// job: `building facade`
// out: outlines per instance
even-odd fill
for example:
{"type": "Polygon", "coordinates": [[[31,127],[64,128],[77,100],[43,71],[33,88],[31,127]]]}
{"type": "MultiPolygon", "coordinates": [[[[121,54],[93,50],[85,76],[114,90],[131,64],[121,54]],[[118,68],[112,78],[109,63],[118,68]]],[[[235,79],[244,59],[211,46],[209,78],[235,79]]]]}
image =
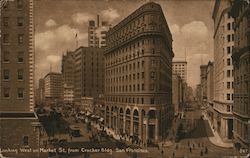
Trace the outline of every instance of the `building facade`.
{"type": "Polygon", "coordinates": [[[66,52],[66,54],[62,56],[62,67],[61,72],[62,72],[63,96],[63,102],[66,104],[70,104],[71,106],[74,102],[74,88],[75,68],[75,64],[74,53],[72,52],[66,52]]]}
{"type": "Polygon", "coordinates": [[[15,111],[33,111],[34,103],[34,40],[33,36],[34,32],[33,23],[33,1],[31,0],[23,1],[19,0],[15,0],[12,2],[2,1],[0,2],[5,4],[1,8],[1,52],[0,65],[1,74],[0,85],[1,89],[0,98],[0,107],[1,111],[13,111],[15,108],[15,111]]]}
{"type": "Polygon", "coordinates": [[[207,65],[201,65],[200,68],[200,75],[201,91],[201,104],[202,106],[206,106],[207,102],[207,65]]]}
{"type": "Polygon", "coordinates": [[[36,103],[41,105],[45,103],[45,83],[44,78],[40,78],[42,79],[39,79],[38,87],[36,93],[36,100],[37,98],[36,103]]]}
{"type": "Polygon", "coordinates": [[[157,142],[165,137],[167,128],[170,127],[174,112],[172,104],[172,59],[174,55],[172,49],[172,36],[160,5],[152,2],[142,6],[127,17],[107,32],[107,45],[105,53],[105,125],[119,134],[123,134],[127,136],[132,136],[140,140],[145,144],[152,142],[157,142]]]}
{"type": "Polygon", "coordinates": [[[233,67],[231,57],[234,44],[234,33],[233,26],[234,20],[229,14],[231,4],[230,0],[216,0],[214,7],[213,13],[212,17],[214,22],[214,106],[216,122],[215,125],[215,129],[221,137],[223,141],[231,141],[233,136],[233,116],[232,112],[233,100],[233,67]]]}
{"type": "Polygon", "coordinates": [[[88,46],[91,47],[95,47],[99,48],[107,46],[106,45],[106,34],[109,29],[112,26],[106,21],[100,21],[100,17],[101,16],[97,15],[97,21],[93,20],[91,20],[89,21],[88,32],[88,46]]]}
{"type": "MultiPolygon", "coordinates": [[[[0,138],[0,149],[14,149],[18,151],[21,148],[25,148],[29,147],[38,149],[40,142],[40,131],[39,129],[41,126],[37,117],[34,112],[34,45],[33,10],[33,0],[14,0],[10,1],[4,0],[0,0],[0,40],[1,42],[0,53],[0,124],[1,131],[0,138]]],[[[31,157],[40,157],[39,153],[26,153],[6,152],[2,150],[1,153],[1,157],[18,157],[22,158],[31,157]]]]}
{"type": "Polygon", "coordinates": [[[183,83],[182,78],[178,75],[173,73],[172,76],[172,102],[174,107],[174,111],[175,115],[178,115],[179,112],[183,110],[183,83]]]}
{"type": "Polygon", "coordinates": [[[238,1],[234,1],[232,6],[231,13],[235,21],[234,29],[235,33],[235,43],[232,58],[233,56],[234,72],[234,78],[235,82],[234,87],[234,106],[233,110],[234,120],[234,143],[237,144],[237,147],[249,149],[250,145],[250,85],[249,87],[250,79],[250,75],[249,77],[250,69],[250,16],[250,12],[249,1],[240,0],[238,1]]]}
{"type": "Polygon", "coordinates": [[[55,104],[56,104],[62,101],[63,97],[63,88],[62,79],[62,75],[63,74],[54,72],[50,72],[44,77],[45,85],[45,97],[46,103],[50,105],[55,104]]]}
{"type": "Polygon", "coordinates": [[[104,91],[104,62],[103,49],[99,48],[85,47],[80,47],[74,51],[75,61],[75,68],[74,73],[75,71],[74,88],[74,100],[75,104],[80,105],[81,105],[81,98],[84,97],[88,97],[97,98],[99,95],[103,95],[104,91]]]}
{"type": "Polygon", "coordinates": [[[216,121],[216,117],[215,119],[214,114],[215,112],[213,107],[214,93],[214,67],[213,62],[209,61],[207,67],[206,75],[207,80],[206,85],[207,83],[207,92],[206,90],[207,98],[207,103],[206,108],[207,106],[206,110],[207,110],[206,112],[209,119],[210,123],[212,127],[210,128],[214,129],[214,124],[216,121]]]}
{"type": "Polygon", "coordinates": [[[175,73],[179,75],[180,77],[181,75],[182,80],[185,82],[187,82],[187,61],[173,61],[172,65],[173,73],[175,73]]]}

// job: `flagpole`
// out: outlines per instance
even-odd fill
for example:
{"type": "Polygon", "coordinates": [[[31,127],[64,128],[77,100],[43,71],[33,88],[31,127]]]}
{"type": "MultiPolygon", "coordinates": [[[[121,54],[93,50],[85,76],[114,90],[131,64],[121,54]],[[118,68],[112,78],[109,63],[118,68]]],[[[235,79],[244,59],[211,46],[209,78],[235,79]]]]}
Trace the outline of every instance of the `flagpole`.
{"type": "Polygon", "coordinates": [[[77,32],[75,36],[76,42],[76,50],[78,47],[78,37],[77,32]]]}

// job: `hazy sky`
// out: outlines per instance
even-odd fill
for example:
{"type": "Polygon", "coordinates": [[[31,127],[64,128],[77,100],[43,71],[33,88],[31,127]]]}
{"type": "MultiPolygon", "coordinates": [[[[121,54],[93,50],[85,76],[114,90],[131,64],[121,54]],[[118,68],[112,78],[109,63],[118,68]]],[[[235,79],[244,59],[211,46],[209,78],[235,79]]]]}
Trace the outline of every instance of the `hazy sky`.
{"type": "MultiPolygon", "coordinates": [[[[36,73],[35,71],[36,80],[46,75],[49,71],[52,64],[52,71],[61,71],[61,56],[68,50],[73,50],[76,48],[75,39],[75,34],[78,33],[79,46],[87,46],[87,32],[88,20],[92,19],[96,19],[96,15],[100,14],[101,18],[110,22],[113,26],[129,15],[131,13],[142,5],[149,1],[144,0],[35,0],[35,29],[36,73]]],[[[173,48],[175,56],[174,60],[185,60],[185,50],[186,52],[186,59],[188,63],[188,84],[194,88],[200,81],[199,76],[200,76],[199,67],[202,64],[207,64],[208,60],[213,60],[213,28],[212,13],[215,0],[154,0],[154,2],[159,3],[162,8],[173,37],[173,48]]]]}

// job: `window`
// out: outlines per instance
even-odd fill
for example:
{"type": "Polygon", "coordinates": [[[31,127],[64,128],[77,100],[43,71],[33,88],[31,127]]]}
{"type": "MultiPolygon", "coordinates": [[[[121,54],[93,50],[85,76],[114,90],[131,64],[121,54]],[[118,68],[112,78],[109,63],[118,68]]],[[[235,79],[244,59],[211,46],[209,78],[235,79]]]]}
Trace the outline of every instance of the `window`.
{"type": "Polygon", "coordinates": [[[230,42],[231,40],[231,35],[227,35],[227,41],[230,42]]]}
{"type": "Polygon", "coordinates": [[[227,82],[227,89],[230,89],[230,82],[227,82]]]}
{"type": "Polygon", "coordinates": [[[230,54],[231,52],[230,51],[230,47],[227,47],[227,53],[230,54]]]}
{"type": "Polygon", "coordinates": [[[17,26],[23,26],[23,18],[22,17],[18,17],[17,20],[17,26]]]}
{"type": "Polygon", "coordinates": [[[155,72],[151,72],[150,76],[152,80],[155,80],[155,72]]]}
{"type": "Polygon", "coordinates": [[[3,93],[4,91],[4,98],[10,98],[10,88],[4,88],[3,93]]]}
{"type": "Polygon", "coordinates": [[[3,37],[3,43],[9,43],[9,34],[4,34],[3,37]]]}
{"type": "Polygon", "coordinates": [[[234,41],[234,34],[232,34],[232,41],[234,41]]]}
{"type": "Polygon", "coordinates": [[[229,57],[227,60],[227,65],[229,66],[231,63],[231,61],[229,57]]]}
{"type": "Polygon", "coordinates": [[[151,60],[151,65],[152,67],[156,66],[156,64],[155,60],[151,60]]]}
{"type": "Polygon", "coordinates": [[[150,104],[154,104],[154,98],[150,98],[150,104]]]}
{"type": "Polygon", "coordinates": [[[23,69],[18,69],[18,70],[17,74],[18,72],[17,79],[19,80],[23,80],[23,76],[24,72],[23,69]]]}
{"type": "Polygon", "coordinates": [[[23,139],[23,144],[24,146],[28,146],[29,145],[28,140],[28,136],[24,136],[23,139]]]}
{"type": "Polygon", "coordinates": [[[227,112],[230,112],[230,105],[227,105],[227,112]]]}
{"type": "Polygon", "coordinates": [[[18,34],[18,44],[23,44],[24,37],[23,36],[25,35],[21,34],[18,34]]]}
{"type": "Polygon", "coordinates": [[[230,77],[230,70],[227,70],[227,77],[230,77]]]}
{"type": "Polygon", "coordinates": [[[152,49],[152,54],[155,54],[155,49],[152,49]]]}
{"type": "Polygon", "coordinates": [[[24,61],[24,52],[18,52],[17,62],[19,63],[23,63],[24,61]]]}
{"type": "Polygon", "coordinates": [[[142,92],[145,88],[144,87],[144,84],[142,84],[142,92]]]}
{"type": "Polygon", "coordinates": [[[231,23],[228,23],[227,25],[227,29],[230,30],[231,28],[231,23]]]}
{"type": "Polygon", "coordinates": [[[227,94],[227,100],[230,100],[230,94],[227,94]]]}
{"type": "Polygon", "coordinates": [[[17,94],[18,98],[24,98],[24,89],[22,88],[18,88],[18,90],[17,94]]]}
{"type": "Polygon", "coordinates": [[[142,69],[144,66],[144,61],[142,61],[142,69]]]}
{"type": "Polygon", "coordinates": [[[19,9],[23,8],[23,0],[17,0],[17,8],[19,9]]]}
{"type": "Polygon", "coordinates": [[[7,27],[8,25],[9,27],[9,18],[8,17],[4,17],[3,20],[3,25],[7,27]]]}
{"type": "Polygon", "coordinates": [[[141,98],[141,104],[144,104],[144,98],[141,98]]]}
{"type": "Polygon", "coordinates": [[[9,62],[10,61],[9,56],[10,58],[10,53],[8,51],[4,51],[3,56],[4,54],[3,58],[4,58],[3,62],[9,62]]]}
{"type": "Polygon", "coordinates": [[[9,70],[6,70],[5,68],[4,73],[4,80],[9,80],[10,78],[10,74],[9,70]]]}
{"type": "Polygon", "coordinates": [[[141,73],[141,78],[144,79],[144,72],[141,73]]]}

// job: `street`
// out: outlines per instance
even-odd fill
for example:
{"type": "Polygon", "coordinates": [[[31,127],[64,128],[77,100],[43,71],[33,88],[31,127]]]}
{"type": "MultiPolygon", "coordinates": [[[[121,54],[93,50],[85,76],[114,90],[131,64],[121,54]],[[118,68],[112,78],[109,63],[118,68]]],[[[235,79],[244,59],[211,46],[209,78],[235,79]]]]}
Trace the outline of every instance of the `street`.
{"type": "MultiPolygon", "coordinates": [[[[178,127],[173,127],[183,124],[185,135],[178,139],[174,139],[178,142],[173,142],[170,146],[148,147],[144,149],[136,145],[132,145],[128,142],[122,142],[107,135],[101,133],[100,129],[97,129],[97,125],[93,120],[89,128],[90,122],[86,124],[85,120],[77,119],[75,115],[56,117],[48,117],[45,121],[44,127],[47,128],[49,136],[48,139],[52,138],[58,143],[50,144],[57,149],[57,153],[52,155],[62,158],[67,157],[89,157],[93,158],[106,157],[117,157],[121,158],[134,157],[152,158],[163,157],[215,157],[232,156],[238,154],[231,148],[222,148],[211,143],[208,138],[214,136],[207,120],[203,120],[202,112],[194,102],[191,110],[186,110],[182,118],[176,117],[175,123],[173,125],[172,135],[178,134],[178,127]],[[79,127],[80,135],[77,137],[71,136],[68,130],[69,126],[79,127]],[[59,149],[65,149],[65,151],[58,150],[59,149]],[[53,121],[48,119],[56,119],[53,121]]],[[[171,140],[174,140],[172,136],[171,140]]]]}

